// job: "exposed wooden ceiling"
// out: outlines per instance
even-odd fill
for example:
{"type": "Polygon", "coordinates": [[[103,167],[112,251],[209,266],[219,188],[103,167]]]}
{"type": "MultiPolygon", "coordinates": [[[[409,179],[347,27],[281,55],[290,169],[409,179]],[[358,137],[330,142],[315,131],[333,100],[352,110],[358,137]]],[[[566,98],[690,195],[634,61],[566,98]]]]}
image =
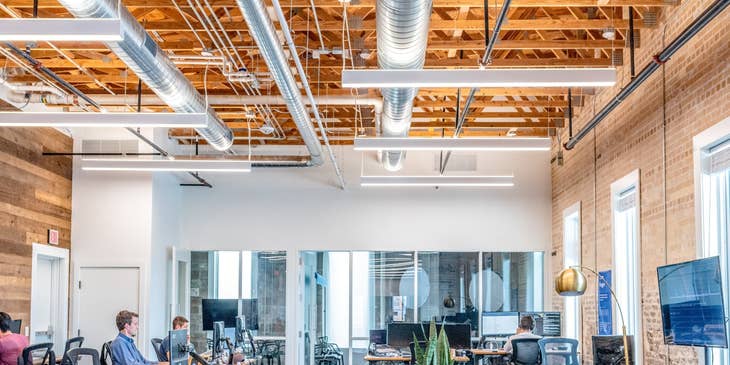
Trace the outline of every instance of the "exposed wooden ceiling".
{"type": "MultiPolygon", "coordinates": [[[[661,11],[674,3],[664,0],[514,0],[494,51],[492,67],[607,67],[615,64],[626,47],[629,5],[634,6],[636,32],[654,26],[661,11]],[[601,36],[604,28],[616,28],[616,40],[607,40],[601,36]]],[[[178,56],[200,56],[204,50],[217,55],[231,56],[236,68],[244,66],[258,77],[259,87],[255,89],[230,81],[217,66],[178,65],[183,72],[203,95],[232,95],[252,92],[267,95],[280,95],[253,41],[234,0],[121,0],[165,51],[178,56]],[[207,25],[201,20],[202,15],[210,20],[207,25]]],[[[337,0],[314,0],[323,45],[320,40],[310,0],[281,0],[307,73],[314,95],[354,95],[358,91],[341,88],[342,54],[315,54],[322,48],[333,50],[351,49],[352,57],[344,62],[346,68],[377,68],[375,16],[375,0],[353,0],[346,8],[337,0]],[[349,43],[344,29],[344,13],[349,24],[349,43]]],[[[567,95],[566,88],[497,88],[479,90],[462,134],[471,136],[504,135],[509,131],[518,135],[545,136],[554,128],[563,126],[567,95]]],[[[31,55],[87,94],[136,94],[137,77],[102,43],[57,42],[52,45],[42,42],[31,47],[31,55]]],[[[434,0],[430,28],[426,67],[476,68],[485,48],[484,0],[434,0]]],[[[280,144],[301,144],[296,128],[283,105],[271,105],[265,114],[258,108],[253,119],[247,119],[243,112],[255,107],[244,105],[215,105],[216,112],[234,129],[238,143],[248,143],[249,127],[255,143],[280,144]],[[276,138],[258,131],[264,123],[266,113],[270,123],[280,128],[281,135],[276,138]]],[[[453,134],[457,89],[421,89],[416,100],[411,135],[437,136],[453,134]]],[[[350,144],[355,134],[374,134],[374,112],[368,107],[320,105],[335,144],[350,144]]],[[[0,0],[2,16],[32,17],[33,0],[0,0]]],[[[55,0],[39,0],[38,17],[70,17],[69,13],[55,0]]],[[[195,132],[191,130],[171,130],[171,136],[185,143],[193,143],[195,132]]],[[[492,26],[503,0],[489,0],[489,17],[492,26]]],[[[11,82],[37,82],[36,78],[28,73],[10,77],[11,82]]],[[[376,90],[358,92],[361,97],[381,97],[376,90]]],[[[574,95],[591,94],[593,90],[573,90],[574,95]]],[[[151,110],[165,110],[165,106],[147,106],[151,110]]]]}

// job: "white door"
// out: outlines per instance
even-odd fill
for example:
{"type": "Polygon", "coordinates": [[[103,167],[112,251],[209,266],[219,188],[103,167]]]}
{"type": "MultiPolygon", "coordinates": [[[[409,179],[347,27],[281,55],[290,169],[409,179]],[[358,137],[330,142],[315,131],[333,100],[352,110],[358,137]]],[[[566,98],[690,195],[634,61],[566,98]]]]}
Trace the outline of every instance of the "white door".
{"type": "Polygon", "coordinates": [[[62,355],[67,335],[68,297],[68,250],[35,243],[33,246],[31,284],[31,298],[30,339],[31,343],[53,343],[55,352],[62,355]]]}
{"type": "Polygon", "coordinates": [[[170,275],[171,281],[170,292],[169,321],[170,325],[173,318],[177,316],[184,316],[189,319],[190,317],[190,266],[190,251],[173,247],[171,247],[171,258],[170,267],[171,271],[170,275]]]}
{"type": "MultiPolygon", "coordinates": [[[[122,310],[127,310],[139,313],[140,303],[140,269],[136,267],[80,267],[79,272],[79,277],[76,283],[78,292],[78,317],[76,334],[85,337],[84,346],[100,350],[103,343],[114,339],[118,333],[115,320],[118,312],[122,310]]],[[[142,339],[136,339],[136,343],[142,351],[142,339]]]]}

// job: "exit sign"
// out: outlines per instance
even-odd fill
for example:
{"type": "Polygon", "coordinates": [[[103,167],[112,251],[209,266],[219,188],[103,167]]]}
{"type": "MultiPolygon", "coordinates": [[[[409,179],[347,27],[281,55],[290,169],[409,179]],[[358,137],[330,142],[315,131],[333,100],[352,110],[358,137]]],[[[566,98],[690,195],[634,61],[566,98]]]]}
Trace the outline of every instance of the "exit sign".
{"type": "Polygon", "coordinates": [[[48,243],[52,245],[58,245],[59,243],[59,233],[58,231],[53,229],[49,229],[48,232],[48,243]]]}

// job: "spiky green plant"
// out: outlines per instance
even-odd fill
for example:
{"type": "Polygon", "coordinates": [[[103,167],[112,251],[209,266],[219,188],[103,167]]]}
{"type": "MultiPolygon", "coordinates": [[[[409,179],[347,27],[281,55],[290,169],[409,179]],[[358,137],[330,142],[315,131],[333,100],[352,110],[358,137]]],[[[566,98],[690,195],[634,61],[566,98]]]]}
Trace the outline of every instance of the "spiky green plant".
{"type": "Polygon", "coordinates": [[[415,334],[414,335],[414,354],[417,365],[453,365],[454,362],[451,356],[450,348],[447,336],[445,333],[443,325],[437,336],[436,326],[435,322],[431,321],[430,326],[429,337],[427,342],[425,348],[421,347],[415,334]]]}

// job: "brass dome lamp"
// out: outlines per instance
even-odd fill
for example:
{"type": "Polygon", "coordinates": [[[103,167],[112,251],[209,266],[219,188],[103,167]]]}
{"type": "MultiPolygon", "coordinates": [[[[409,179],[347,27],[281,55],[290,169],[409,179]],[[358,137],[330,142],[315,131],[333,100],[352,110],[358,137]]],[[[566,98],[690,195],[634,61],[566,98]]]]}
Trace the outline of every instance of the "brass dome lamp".
{"type": "Polygon", "coordinates": [[[594,270],[590,268],[581,266],[570,266],[559,273],[555,278],[554,286],[557,294],[561,296],[582,296],[585,292],[587,288],[587,280],[582,270],[588,271],[596,275],[599,280],[603,281],[608,288],[615,302],[620,314],[622,325],[622,330],[624,350],[624,355],[625,365],[629,365],[630,361],[628,349],[628,345],[625,322],[623,312],[619,302],[613,290],[608,282],[594,270]]]}

